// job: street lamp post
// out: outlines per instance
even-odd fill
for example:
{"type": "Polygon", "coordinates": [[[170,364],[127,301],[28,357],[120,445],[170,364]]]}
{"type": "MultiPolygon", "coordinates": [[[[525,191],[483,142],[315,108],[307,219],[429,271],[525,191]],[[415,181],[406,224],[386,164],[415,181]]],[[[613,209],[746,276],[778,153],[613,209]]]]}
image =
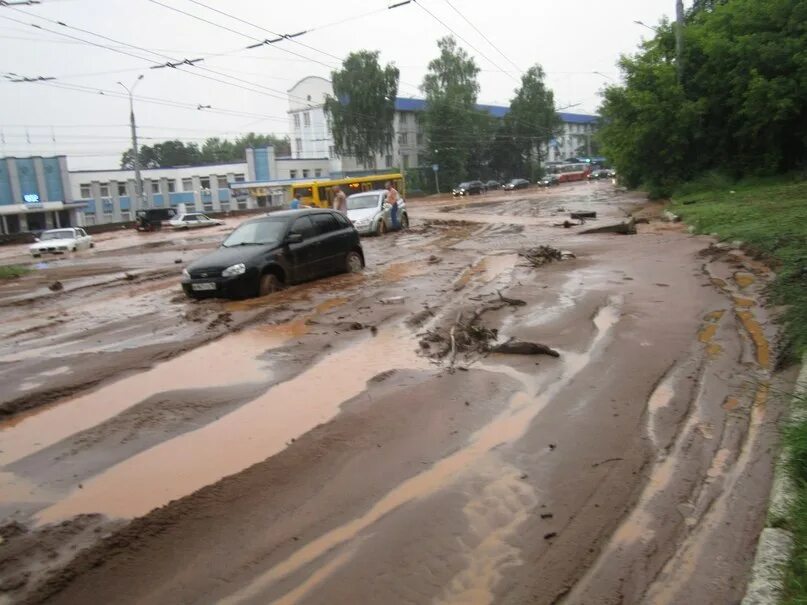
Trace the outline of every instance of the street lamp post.
{"type": "Polygon", "coordinates": [[[138,83],[145,77],[141,73],[130,88],[126,86],[121,82],[116,82],[125,89],[129,96],[130,106],[130,124],[132,143],[134,168],[135,172],[135,202],[132,209],[133,214],[143,206],[143,194],[139,158],[135,116],[133,106],[133,93],[138,83]]]}

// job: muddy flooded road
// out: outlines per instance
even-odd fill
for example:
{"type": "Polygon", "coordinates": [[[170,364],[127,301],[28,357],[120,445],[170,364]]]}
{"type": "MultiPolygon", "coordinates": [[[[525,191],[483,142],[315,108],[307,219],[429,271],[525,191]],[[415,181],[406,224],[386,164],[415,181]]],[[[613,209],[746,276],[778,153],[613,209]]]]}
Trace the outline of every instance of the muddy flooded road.
{"type": "Polygon", "coordinates": [[[189,302],[177,282],[183,265],[216,246],[225,231],[189,237],[166,233],[144,242],[133,234],[108,235],[91,254],[48,263],[20,280],[0,286],[0,537],[0,603],[238,603],[317,604],[727,603],[741,600],[766,508],[781,407],[775,393],[786,387],[790,375],[775,373],[776,329],[763,303],[769,271],[737,250],[718,250],[680,225],[658,221],[659,208],[602,182],[473,197],[410,202],[411,230],[364,240],[367,270],[305,284],[259,300],[189,302]],[[622,222],[629,216],[649,219],[635,235],[583,234],[584,229],[622,222]],[[597,219],[564,227],[570,212],[597,212],[597,219]],[[541,245],[565,253],[537,261],[541,245]],[[512,354],[514,345],[532,344],[531,354],[512,354]]]}

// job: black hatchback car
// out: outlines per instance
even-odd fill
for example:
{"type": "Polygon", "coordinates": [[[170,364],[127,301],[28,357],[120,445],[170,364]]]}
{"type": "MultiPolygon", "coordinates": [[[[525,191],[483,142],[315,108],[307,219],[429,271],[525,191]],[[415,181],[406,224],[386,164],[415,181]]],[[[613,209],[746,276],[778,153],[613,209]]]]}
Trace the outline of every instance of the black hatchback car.
{"type": "Polygon", "coordinates": [[[275,212],[243,223],[227,237],[220,248],[189,264],[182,274],[182,287],[187,296],[194,298],[215,297],[241,298],[265,295],[278,290],[289,284],[302,282],[341,272],[360,272],[364,266],[364,255],[357,231],[343,214],[328,209],[301,209],[275,212]]]}
{"type": "Polygon", "coordinates": [[[482,181],[476,180],[474,181],[464,182],[460,184],[452,190],[452,194],[456,197],[469,195],[480,194],[486,191],[486,186],[482,181]]]}
{"type": "Polygon", "coordinates": [[[517,178],[513,178],[502,187],[506,190],[512,190],[528,188],[530,184],[528,180],[517,178]]]}

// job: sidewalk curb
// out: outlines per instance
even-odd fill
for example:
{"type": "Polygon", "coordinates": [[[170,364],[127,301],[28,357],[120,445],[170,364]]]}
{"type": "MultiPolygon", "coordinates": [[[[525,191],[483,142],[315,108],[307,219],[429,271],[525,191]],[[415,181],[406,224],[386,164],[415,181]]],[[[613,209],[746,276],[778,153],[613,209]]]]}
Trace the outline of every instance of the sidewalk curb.
{"type": "MultiPolygon", "coordinates": [[[[787,454],[783,449],[777,458],[766,521],[766,526],[761,532],[745,596],[742,601],[742,605],[776,605],[781,601],[784,575],[793,547],[793,536],[791,532],[779,527],[786,522],[791,505],[795,497],[795,487],[786,470],[787,454]]],[[[798,376],[795,391],[797,395],[807,389],[807,358],[805,358],[798,376]]],[[[805,420],[807,416],[804,412],[791,410],[790,419],[805,420]]]]}

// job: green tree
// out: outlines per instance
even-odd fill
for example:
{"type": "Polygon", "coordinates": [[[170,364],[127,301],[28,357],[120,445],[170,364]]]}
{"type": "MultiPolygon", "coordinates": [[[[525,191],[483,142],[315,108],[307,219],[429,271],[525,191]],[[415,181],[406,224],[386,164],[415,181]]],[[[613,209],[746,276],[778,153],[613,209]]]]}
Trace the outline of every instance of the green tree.
{"type": "Polygon", "coordinates": [[[545,73],[539,65],[533,65],[522,75],[521,84],[510,104],[510,110],[504,119],[508,127],[508,133],[517,152],[521,155],[524,167],[530,170],[530,178],[538,178],[536,173],[544,159],[543,150],[552,138],[560,131],[561,121],[555,109],[554,93],[544,83],[545,73]]]}
{"type": "Polygon", "coordinates": [[[382,68],[378,62],[379,52],[363,50],[349,54],[343,62],[341,70],[332,72],[332,85],[335,96],[328,96],[325,101],[325,111],[331,127],[336,152],[340,155],[351,156],[361,163],[367,165],[373,162],[377,154],[382,154],[390,148],[394,132],[393,124],[399,77],[399,70],[391,63],[382,68]]]}
{"type": "Polygon", "coordinates": [[[684,30],[684,73],[680,84],[675,80],[674,39],[668,23],[662,23],[655,38],[644,43],[636,55],[620,59],[625,85],[606,88],[601,113],[603,120],[600,136],[604,153],[612,160],[629,185],[645,184],[657,193],[666,193],[680,181],[714,169],[735,177],[748,174],[771,174],[791,170],[807,163],[807,3],[802,0],[731,0],[697,3],[684,30]]]}
{"type": "Polygon", "coordinates": [[[486,120],[476,108],[479,86],[477,78],[480,69],[464,49],[458,47],[454,38],[449,36],[441,39],[437,43],[440,53],[438,57],[430,62],[421,88],[426,97],[426,107],[420,118],[428,145],[426,154],[429,164],[439,164],[441,181],[447,186],[453,185],[467,177],[469,173],[469,160],[473,160],[474,149],[479,146],[480,127],[484,128],[486,120]]]}
{"type": "MultiPolygon", "coordinates": [[[[290,142],[288,137],[281,138],[271,134],[248,133],[232,141],[215,137],[207,138],[201,147],[194,143],[184,143],[178,140],[166,141],[150,146],[144,145],[139,148],[139,160],[141,168],[151,168],[245,161],[247,148],[258,148],[273,146],[277,157],[290,156],[290,142]]],[[[121,168],[130,169],[134,167],[134,155],[131,147],[121,155],[121,168]]]]}

